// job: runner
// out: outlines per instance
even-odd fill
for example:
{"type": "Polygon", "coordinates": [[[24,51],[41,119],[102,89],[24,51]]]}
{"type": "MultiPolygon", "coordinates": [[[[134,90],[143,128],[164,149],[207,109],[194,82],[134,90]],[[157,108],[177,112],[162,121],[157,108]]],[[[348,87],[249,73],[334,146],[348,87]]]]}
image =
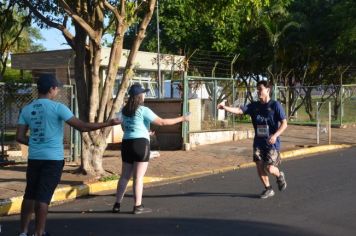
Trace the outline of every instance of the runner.
{"type": "Polygon", "coordinates": [[[266,189],[261,193],[260,198],[265,199],[274,196],[275,193],[270,184],[268,174],[271,174],[276,177],[279,190],[282,191],[286,189],[287,185],[285,177],[285,173],[279,170],[277,166],[281,163],[280,152],[280,136],[287,127],[287,120],[283,108],[279,102],[275,101],[270,98],[270,84],[266,81],[259,81],[257,84],[257,88],[259,101],[250,103],[246,106],[243,106],[239,108],[226,106],[220,103],[216,108],[225,110],[228,112],[236,114],[247,114],[251,116],[252,122],[255,132],[255,136],[253,144],[253,160],[256,164],[258,176],[266,189]]]}

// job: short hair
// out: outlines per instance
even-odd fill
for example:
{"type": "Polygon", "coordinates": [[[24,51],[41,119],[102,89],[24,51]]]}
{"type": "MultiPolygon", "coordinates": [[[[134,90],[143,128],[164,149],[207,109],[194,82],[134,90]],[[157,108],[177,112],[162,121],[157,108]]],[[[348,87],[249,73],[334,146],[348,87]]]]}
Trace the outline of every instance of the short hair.
{"type": "Polygon", "coordinates": [[[46,94],[49,92],[50,88],[55,87],[61,87],[62,85],[62,84],[58,82],[54,75],[50,74],[41,74],[37,81],[37,89],[39,94],[46,94]]]}
{"type": "Polygon", "coordinates": [[[262,81],[258,81],[256,86],[259,87],[257,86],[262,85],[266,88],[270,88],[273,86],[266,80],[260,80],[262,81]]]}

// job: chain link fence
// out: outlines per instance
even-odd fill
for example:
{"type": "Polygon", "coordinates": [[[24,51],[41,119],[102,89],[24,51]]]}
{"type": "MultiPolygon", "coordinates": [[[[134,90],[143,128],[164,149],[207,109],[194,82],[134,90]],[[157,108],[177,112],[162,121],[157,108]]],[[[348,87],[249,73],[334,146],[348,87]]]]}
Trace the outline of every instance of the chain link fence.
{"type": "Polygon", "coordinates": [[[219,129],[230,129],[234,127],[234,123],[235,116],[226,114],[223,110],[217,110],[216,108],[219,103],[233,104],[235,100],[236,91],[235,81],[230,78],[219,78],[199,77],[187,76],[184,85],[187,103],[186,105],[185,112],[191,112],[191,116],[189,124],[189,132],[214,130],[219,129]]]}
{"type": "MultiPolygon", "coordinates": [[[[227,105],[237,107],[243,106],[258,100],[257,91],[256,86],[248,87],[237,86],[237,82],[233,79],[229,78],[202,77],[190,76],[186,76],[184,86],[186,104],[184,105],[183,110],[188,111],[192,113],[189,124],[189,132],[208,131],[222,129],[235,129],[241,126],[236,123],[250,122],[250,117],[246,115],[240,116],[216,109],[218,103],[224,103],[227,105]]],[[[331,125],[336,126],[340,126],[356,123],[356,85],[345,85],[341,86],[333,85],[322,85],[318,86],[307,86],[291,87],[277,86],[272,89],[272,97],[280,102],[284,108],[289,123],[317,125],[317,112],[320,120],[329,121],[329,101],[331,105],[331,125]]],[[[325,126],[322,130],[325,131],[325,126]]]]}
{"type": "Polygon", "coordinates": [[[327,119],[328,115],[328,109],[324,108],[324,106],[328,106],[329,102],[331,103],[331,124],[333,125],[342,126],[351,123],[356,123],[356,85],[345,85],[341,86],[337,85],[321,85],[317,86],[308,86],[290,87],[278,86],[274,88],[273,94],[274,98],[281,102],[284,107],[288,119],[290,123],[312,124],[316,124],[317,120],[316,114],[319,114],[319,119],[327,119]],[[317,102],[319,106],[317,109],[317,102]]]}
{"type": "MultiPolygon", "coordinates": [[[[16,129],[18,118],[21,108],[37,98],[38,94],[36,85],[32,84],[6,83],[0,83],[0,91],[1,99],[0,97],[1,109],[0,125],[1,133],[1,148],[2,152],[0,161],[11,160],[22,160],[27,158],[27,147],[20,145],[16,142],[16,129]]],[[[75,105],[73,90],[73,86],[66,85],[59,90],[56,100],[68,106],[72,111],[75,105]]],[[[71,159],[73,151],[73,130],[67,125],[65,125],[64,134],[65,159],[71,159]]]]}

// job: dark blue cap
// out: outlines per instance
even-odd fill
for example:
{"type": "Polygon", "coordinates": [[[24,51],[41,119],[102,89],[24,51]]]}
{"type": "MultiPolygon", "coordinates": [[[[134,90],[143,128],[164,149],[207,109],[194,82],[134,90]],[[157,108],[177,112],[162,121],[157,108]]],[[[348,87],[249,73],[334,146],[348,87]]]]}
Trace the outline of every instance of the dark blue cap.
{"type": "Polygon", "coordinates": [[[138,95],[142,93],[145,93],[151,90],[142,88],[142,86],[140,84],[136,83],[134,84],[130,87],[129,92],[128,92],[130,96],[134,96],[138,95]]]}
{"type": "Polygon", "coordinates": [[[43,94],[45,94],[51,89],[49,88],[56,87],[61,87],[62,85],[55,77],[54,75],[50,74],[42,74],[37,81],[37,87],[39,92],[43,94]]]}

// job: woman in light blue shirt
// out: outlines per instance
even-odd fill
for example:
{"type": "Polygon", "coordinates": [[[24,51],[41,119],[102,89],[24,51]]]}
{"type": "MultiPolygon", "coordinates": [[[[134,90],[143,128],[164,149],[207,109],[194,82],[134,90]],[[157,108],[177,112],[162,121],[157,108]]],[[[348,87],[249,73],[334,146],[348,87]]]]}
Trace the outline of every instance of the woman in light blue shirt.
{"type": "Polygon", "coordinates": [[[172,125],[189,120],[189,116],[181,116],[169,119],[163,119],[159,117],[150,109],[144,106],[145,93],[149,91],[148,89],[143,89],[140,84],[133,84],[129,90],[129,98],[120,115],[122,118],[122,126],[124,133],[121,150],[122,164],[122,170],[119,182],[117,188],[116,201],[113,208],[113,213],[117,213],[120,212],[120,205],[126,190],[127,185],[132,175],[133,178],[133,183],[134,199],[135,203],[133,209],[133,213],[136,214],[148,213],[153,210],[144,207],[142,203],[143,183],[143,179],[147,169],[150,155],[149,127],[150,123],[159,126],[172,125]]]}

